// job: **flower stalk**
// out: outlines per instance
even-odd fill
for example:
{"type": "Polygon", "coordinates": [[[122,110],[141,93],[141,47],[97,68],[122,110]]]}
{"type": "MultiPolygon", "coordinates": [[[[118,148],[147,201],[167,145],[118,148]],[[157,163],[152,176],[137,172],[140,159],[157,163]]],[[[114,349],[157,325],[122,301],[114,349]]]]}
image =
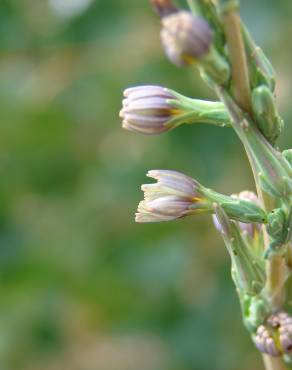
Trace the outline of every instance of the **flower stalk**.
{"type": "Polygon", "coordinates": [[[242,310],[243,321],[255,344],[262,353],[266,370],[285,370],[284,361],[292,363],[292,318],[285,312],[286,294],[286,282],[292,271],[292,149],[280,153],[275,147],[275,143],[283,128],[283,122],[277,110],[274,93],[275,79],[272,66],[262,51],[255,44],[240,18],[238,0],[187,0],[192,12],[178,10],[170,0],[151,0],[162,22],[161,41],[168,59],[177,66],[196,65],[206,83],[215,90],[222,102],[210,102],[187,98],[169,89],[153,86],[133,88],[126,91],[121,114],[124,128],[142,133],[155,134],[164,132],[186,123],[207,123],[215,125],[232,127],[238,136],[246,151],[254,176],[258,197],[246,191],[236,195],[227,196],[205,187],[190,177],[174,171],[159,170],[149,171],[148,176],[156,179],[156,183],[143,185],[144,199],[139,205],[136,217],[136,222],[153,222],[168,221],[203,212],[213,214],[215,226],[222,236],[231,259],[231,274],[237,290],[242,310]]]}

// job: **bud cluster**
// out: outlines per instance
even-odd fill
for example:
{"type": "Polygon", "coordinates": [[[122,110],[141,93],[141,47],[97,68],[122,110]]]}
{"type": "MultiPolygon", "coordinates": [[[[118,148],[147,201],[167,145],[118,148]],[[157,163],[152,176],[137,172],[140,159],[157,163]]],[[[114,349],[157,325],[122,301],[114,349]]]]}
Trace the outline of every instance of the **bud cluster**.
{"type": "Polygon", "coordinates": [[[258,349],[262,352],[268,354],[272,356],[279,356],[283,354],[290,354],[292,351],[292,317],[284,312],[279,312],[268,317],[265,324],[259,326],[254,337],[254,341],[258,349]]]}

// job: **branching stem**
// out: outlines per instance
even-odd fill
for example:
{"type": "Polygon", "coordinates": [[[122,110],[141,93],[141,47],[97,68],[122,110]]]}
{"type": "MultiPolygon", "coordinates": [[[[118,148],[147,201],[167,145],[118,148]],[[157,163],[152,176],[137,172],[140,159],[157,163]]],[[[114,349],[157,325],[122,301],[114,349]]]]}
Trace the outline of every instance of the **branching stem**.
{"type": "MultiPolygon", "coordinates": [[[[235,100],[242,109],[247,113],[251,113],[250,87],[249,78],[249,74],[247,60],[242,34],[241,23],[238,8],[238,3],[234,1],[222,0],[221,13],[231,62],[234,93],[235,100]]],[[[279,310],[282,306],[284,294],[283,290],[285,279],[285,267],[283,258],[278,256],[268,259],[266,267],[267,276],[266,293],[272,310],[279,310]]],[[[264,362],[266,370],[284,370],[285,366],[281,358],[274,358],[267,355],[263,355],[264,362]]],[[[262,193],[260,186],[255,178],[258,194],[264,208],[269,212],[273,204],[273,199],[267,195],[262,193]]],[[[265,232],[265,247],[268,248],[269,244],[269,238],[265,232]]]]}

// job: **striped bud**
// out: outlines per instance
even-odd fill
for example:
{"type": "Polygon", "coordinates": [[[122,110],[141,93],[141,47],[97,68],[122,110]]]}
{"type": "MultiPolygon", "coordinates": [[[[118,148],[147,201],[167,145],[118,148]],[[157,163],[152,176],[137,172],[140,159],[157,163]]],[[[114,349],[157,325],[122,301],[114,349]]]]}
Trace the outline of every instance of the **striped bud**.
{"type": "Polygon", "coordinates": [[[180,110],[172,107],[167,100],[172,99],[177,99],[166,89],[159,86],[140,86],[127,89],[124,92],[125,99],[123,101],[123,107],[120,112],[120,116],[123,120],[123,128],[128,130],[145,134],[158,134],[169,130],[171,128],[167,126],[168,121],[180,114],[180,110]]]}
{"type": "Polygon", "coordinates": [[[242,222],[266,222],[266,214],[260,207],[249,201],[238,199],[223,195],[205,187],[190,177],[174,171],[158,170],[154,171],[149,171],[148,176],[157,180],[157,184],[148,184],[141,186],[145,194],[145,200],[139,204],[136,221],[141,222],[146,222],[165,221],[181,217],[190,214],[195,214],[199,212],[214,212],[214,203],[219,204],[230,218],[242,222]],[[157,215],[160,215],[160,219],[157,219],[157,215]]]}
{"type": "Polygon", "coordinates": [[[277,347],[276,344],[275,339],[266,326],[262,325],[260,325],[257,330],[254,340],[256,346],[260,352],[265,353],[271,356],[276,357],[281,355],[281,353],[277,347]]]}
{"type": "Polygon", "coordinates": [[[145,134],[158,134],[172,129],[182,124],[191,124],[196,123],[211,124],[222,127],[231,126],[230,120],[223,103],[210,101],[205,101],[198,99],[192,99],[184,96],[172,90],[159,86],[145,86],[134,87],[124,90],[123,108],[119,113],[123,120],[123,128],[133,131],[145,134]]]}
{"type": "Polygon", "coordinates": [[[254,340],[257,347],[261,352],[266,353],[272,356],[279,356],[283,354],[291,354],[292,350],[292,317],[284,312],[278,312],[280,313],[273,314],[268,317],[265,324],[258,327],[254,340]]]}
{"type": "Polygon", "coordinates": [[[163,27],[161,33],[161,41],[167,55],[171,62],[178,66],[181,66],[187,64],[191,64],[195,61],[200,59],[209,53],[212,42],[212,32],[207,22],[202,17],[194,16],[189,12],[183,10],[162,18],[162,23],[163,27]]]}
{"type": "Polygon", "coordinates": [[[141,188],[144,193],[144,200],[139,204],[137,213],[136,214],[136,222],[155,222],[166,221],[180,218],[189,214],[193,214],[199,211],[211,211],[212,205],[204,198],[200,195],[197,188],[198,186],[193,179],[176,171],[162,170],[153,170],[148,172],[147,176],[156,179],[158,183],[150,184],[144,184],[141,188]]]}

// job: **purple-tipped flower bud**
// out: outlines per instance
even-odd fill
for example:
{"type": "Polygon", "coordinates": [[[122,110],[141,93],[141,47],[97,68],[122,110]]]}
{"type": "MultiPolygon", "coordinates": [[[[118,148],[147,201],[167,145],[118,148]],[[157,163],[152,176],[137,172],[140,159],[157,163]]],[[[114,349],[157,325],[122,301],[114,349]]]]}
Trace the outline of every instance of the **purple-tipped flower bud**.
{"type": "Polygon", "coordinates": [[[123,120],[123,128],[133,131],[148,134],[158,134],[169,130],[171,128],[166,125],[171,119],[180,114],[180,110],[173,107],[168,103],[168,99],[177,99],[167,89],[159,86],[139,86],[137,87],[129,88],[124,91],[123,107],[120,113],[120,115],[123,120]]]}
{"type": "Polygon", "coordinates": [[[207,55],[210,50],[212,42],[212,32],[207,22],[203,18],[193,15],[189,12],[185,11],[179,11],[162,18],[162,23],[163,27],[161,33],[161,41],[167,55],[171,62],[178,66],[187,64],[191,64],[207,55]]]}
{"type": "Polygon", "coordinates": [[[277,347],[276,344],[275,339],[266,326],[262,325],[260,325],[257,330],[254,340],[256,346],[260,352],[268,354],[271,356],[276,357],[281,355],[281,353],[277,347]]]}
{"type": "Polygon", "coordinates": [[[144,200],[139,204],[137,213],[136,214],[136,222],[156,222],[172,220],[191,214],[196,213],[197,210],[193,207],[195,202],[201,204],[200,210],[211,210],[211,206],[197,191],[197,184],[193,179],[176,171],[162,170],[153,170],[148,172],[147,176],[151,177],[157,180],[157,183],[151,184],[146,184],[142,185],[142,191],[144,191],[144,200]]]}
{"type": "Polygon", "coordinates": [[[266,353],[272,356],[279,356],[282,354],[291,354],[292,350],[292,317],[284,312],[278,312],[280,313],[273,314],[268,317],[265,324],[260,326],[257,330],[256,335],[254,339],[257,347],[261,352],[266,353]]]}

